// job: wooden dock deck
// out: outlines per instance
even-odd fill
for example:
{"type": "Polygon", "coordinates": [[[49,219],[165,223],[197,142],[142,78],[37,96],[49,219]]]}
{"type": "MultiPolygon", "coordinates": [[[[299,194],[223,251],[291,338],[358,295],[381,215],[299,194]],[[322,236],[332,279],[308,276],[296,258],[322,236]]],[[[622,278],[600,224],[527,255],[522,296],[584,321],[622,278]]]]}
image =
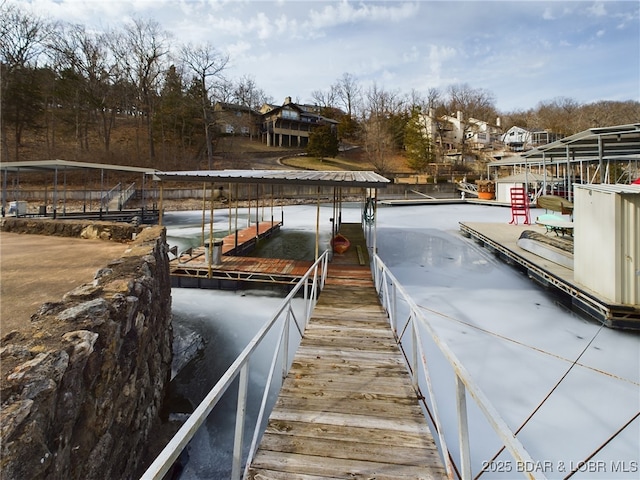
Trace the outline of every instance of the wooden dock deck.
{"type": "Polygon", "coordinates": [[[170,273],[173,287],[221,288],[228,284],[233,286],[238,282],[262,282],[280,284],[293,284],[305,274],[313,262],[297,260],[261,258],[239,256],[254,248],[257,242],[270,237],[282,227],[280,222],[262,222],[219,239],[223,242],[221,248],[221,263],[209,265],[208,259],[204,247],[197,247],[187,253],[183,253],[170,262],[170,273]]]}
{"type": "Polygon", "coordinates": [[[616,304],[579,284],[574,279],[573,270],[529,252],[519,247],[517,242],[523,231],[528,230],[545,233],[545,228],[539,225],[514,225],[493,223],[461,222],[460,229],[464,234],[473,238],[492,250],[504,260],[525,270],[528,276],[545,286],[553,288],[567,296],[574,307],[610,327],[640,330],[640,309],[630,305],[616,304]]]}
{"type": "Polygon", "coordinates": [[[329,268],[327,281],[314,310],[305,334],[269,419],[268,425],[249,470],[249,479],[332,478],[421,479],[446,478],[445,470],[412,386],[402,355],[397,346],[385,312],[379,302],[368,264],[361,267],[355,246],[365,241],[354,238],[355,229],[348,229],[353,248],[342,256],[336,256],[329,268]]]}

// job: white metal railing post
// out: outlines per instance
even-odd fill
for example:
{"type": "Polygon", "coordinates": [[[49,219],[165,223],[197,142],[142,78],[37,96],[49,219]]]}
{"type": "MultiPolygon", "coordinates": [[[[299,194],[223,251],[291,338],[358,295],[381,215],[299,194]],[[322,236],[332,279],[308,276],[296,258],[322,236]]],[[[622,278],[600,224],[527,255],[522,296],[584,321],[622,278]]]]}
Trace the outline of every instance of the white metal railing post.
{"type": "Polygon", "coordinates": [[[458,430],[460,454],[460,472],[462,480],[471,480],[471,470],[470,447],[468,421],[466,401],[466,387],[458,375],[456,375],[456,402],[458,418],[458,430]]]}
{"type": "Polygon", "coordinates": [[[397,291],[395,283],[392,284],[391,310],[394,321],[393,320],[392,326],[393,330],[397,337],[398,328],[397,325],[397,291]]]}
{"type": "Polygon", "coordinates": [[[290,321],[291,315],[289,310],[285,318],[285,322],[283,334],[283,348],[282,368],[281,377],[283,380],[286,376],[288,371],[288,359],[289,339],[290,321]]]}
{"type": "Polygon", "coordinates": [[[238,396],[234,440],[233,459],[231,476],[232,480],[241,480],[242,467],[242,455],[244,435],[244,428],[246,413],[249,371],[249,362],[247,361],[240,370],[238,390],[238,396]]]}
{"type": "Polygon", "coordinates": [[[305,313],[306,311],[306,307],[307,303],[309,300],[309,296],[310,292],[308,290],[310,287],[307,283],[306,281],[303,286],[303,303],[305,307],[305,313]]]}
{"type": "Polygon", "coordinates": [[[418,374],[418,335],[416,322],[413,319],[413,312],[411,312],[407,321],[412,324],[409,327],[411,331],[412,351],[412,362],[411,366],[412,374],[412,383],[415,390],[418,391],[419,387],[418,374]]]}

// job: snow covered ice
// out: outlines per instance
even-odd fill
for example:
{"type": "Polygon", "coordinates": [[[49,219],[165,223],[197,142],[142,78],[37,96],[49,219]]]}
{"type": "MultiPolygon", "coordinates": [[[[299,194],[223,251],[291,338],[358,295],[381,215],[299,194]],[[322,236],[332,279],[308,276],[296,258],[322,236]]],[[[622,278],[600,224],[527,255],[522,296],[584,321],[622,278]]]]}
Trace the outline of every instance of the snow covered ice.
{"type": "MultiPolygon", "coordinates": [[[[459,232],[459,222],[509,223],[510,209],[483,205],[457,204],[377,208],[377,252],[430,322],[467,369],[491,403],[520,440],[536,464],[516,465],[504,451],[493,460],[502,445],[468,395],[473,476],[485,467],[481,478],[520,478],[527,470],[552,478],[564,478],[576,469],[575,478],[640,478],[640,336],[635,332],[612,330],[566,309],[557,297],[459,232]]],[[[270,312],[277,308],[278,299],[270,296],[213,291],[196,292],[174,288],[174,314],[179,318],[198,318],[216,315],[235,319],[218,324],[215,331],[222,332],[229,356],[237,355],[270,312]]],[[[453,389],[434,378],[448,448],[457,456],[457,424],[453,389]]],[[[201,213],[167,213],[168,242],[186,245],[199,235],[201,213]]],[[[284,207],[284,230],[315,232],[316,205],[284,207]]],[[[321,251],[328,246],[333,211],[328,204],[321,207],[321,251]]],[[[360,222],[361,204],[344,204],[342,222],[360,222]]],[[[215,211],[216,231],[228,229],[228,217],[215,211]]],[[[441,362],[435,353],[433,363],[441,362]]],[[[205,478],[196,475],[183,478],[205,478]]]]}

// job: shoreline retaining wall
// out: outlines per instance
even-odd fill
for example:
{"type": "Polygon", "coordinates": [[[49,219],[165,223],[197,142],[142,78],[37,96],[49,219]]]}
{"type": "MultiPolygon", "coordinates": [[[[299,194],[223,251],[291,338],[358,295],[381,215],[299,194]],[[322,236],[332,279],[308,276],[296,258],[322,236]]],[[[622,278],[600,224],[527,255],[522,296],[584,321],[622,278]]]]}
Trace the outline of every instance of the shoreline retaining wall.
{"type": "MultiPolygon", "coordinates": [[[[58,302],[44,304],[32,317],[31,326],[23,331],[13,331],[3,336],[0,351],[2,375],[1,391],[0,432],[2,439],[0,465],[3,479],[36,479],[55,478],[80,479],[133,478],[142,460],[151,430],[159,421],[159,413],[169,384],[172,355],[171,292],[165,229],[156,226],[140,229],[124,256],[99,270],[94,281],[70,291],[58,302]]],[[[97,230],[116,236],[113,225],[96,225],[97,230]]]]}

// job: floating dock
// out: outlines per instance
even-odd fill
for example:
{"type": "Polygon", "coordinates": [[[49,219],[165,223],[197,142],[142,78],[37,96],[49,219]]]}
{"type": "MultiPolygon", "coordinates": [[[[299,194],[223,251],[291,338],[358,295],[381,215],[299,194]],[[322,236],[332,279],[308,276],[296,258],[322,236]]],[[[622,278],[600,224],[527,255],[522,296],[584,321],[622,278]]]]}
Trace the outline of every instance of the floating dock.
{"type": "Polygon", "coordinates": [[[492,223],[478,223],[460,222],[460,229],[463,235],[473,238],[508,263],[524,270],[530,278],[544,286],[555,290],[565,296],[575,308],[609,327],[625,329],[640,330],[640,308],[632,305],[616,304],[575,282],[574,278],[573,269],[563,266],[527,251],[518,246],[517,242],[524,230],[546,231],[539,226],[531,225],[516,225],[492,223]]]}
{"type": "Polygon", "coordinates": [[[204,246],[194,248],[182,253],[176,258],[170,262],[170,271],[172,286],[177,287],[212,288],[237,288],[241,282],[257,282],[277,284],[294,284],[303,276],[313,263],[312,261],[250,257],[242,256],[255,248],[259,241],[269,238],[280,230],[282,224],[278,222],[259,222],[259,223],[216,240],[222,243],[220,261],[214,259],[210,261],[209,254],[204,246]]]}

